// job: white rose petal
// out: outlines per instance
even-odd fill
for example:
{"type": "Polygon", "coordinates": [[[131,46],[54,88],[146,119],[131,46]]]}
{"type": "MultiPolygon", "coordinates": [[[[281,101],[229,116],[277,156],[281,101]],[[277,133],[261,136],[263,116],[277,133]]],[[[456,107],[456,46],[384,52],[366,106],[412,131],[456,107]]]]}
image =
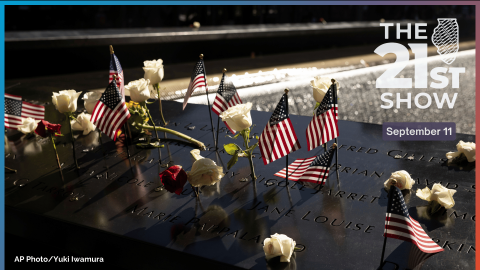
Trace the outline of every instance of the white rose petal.
{"type": "Polygon", "coordinates": [[[142,78],[141,79],[129,82],[126,86],[125,84],[125,90],[129,92],[131,100],[138,103],[144,102],[150,98],[150,91],[149,87],[150,81],[151,80],[142,78]]]}
{"type": "Polygon", "coordinates": [[[76,120],[71,120],[71,125],[73,130],[81,130],[83,131],[83,135],[86,135],[92,131],[96,130],[94,129],[96,128],[94,124],[90,122],[91,115],[90,114],[80,113],[82,114],[78,115],[76,120]]]}
{"type": "Polygon", "coordinates": [[[81,92],[77,92],[74,90],[61,90],[63,91],[59,91],[59,93],[53,92],[52,101],[56,108],[60,113],[73,112],[77,111],[77,100],[81,92]]]}
{"type": "Polygon", "coordinates": [[[164,74],[163,62],[162,58],[157,60],[148,61],[144,61],[144,67],[143,67],[145,74],[144,73],[144,78],[150,80],[150,84],[156,84],[163,80],[164,74]]]}
{"type": "Polygon", "coordinates": [[[187,179],[191,185],[195,187],[206,186],[212,185],[221,180],[224,175],[223,171],[223,167],[219,166],[212,160],[208,158],[204,158],[197,160],[193,163],[191,171],[187,172],[187,179]]]}
{"type": "Polygon", "coordinates": [[[280,256],[280,262],[290,262],[290,259],[296,245],[296,242],[291,238],[283,234],[279,234],[275,233],[277,234],[271,235],[271,238],[266,238],[264,241],[264,247],[263,247],[267,261],[268,260],[275,257],[280,256]]]}
{"type": "MultiPolygon", "coordinates": [[[[321,102],[323,99],[328,90],[332,83],[330,78],[317,76],[313,78],[315,79],[311,81],[311,85],[313,89],[313,94],[314,98],[317,102],[321,102]]],[[[340,85],[338,81],[336,81],[337,89],[337,93],[338,95],[338,90],[340,87],[340,85]]]]}
{"type": "Polygon", "coordinates": [[[200,150],[198,149],[194,149],[190,151],[191,155],[193,156],[195,160],[203,159],[204,157],[200,155],[200,150]]]}
{"type": "Polygon", "coordinates": [[[227,122],[228,126],[235,131],[241,131],[248,128],[252,125],[252,120],[251,116],[250,111],[252,107],[252,103],[248,102],[247,104],[240,104],[229,108],[225,111],[220,114],[222,120],[227,122]]]}
{"type": "Polygon", "coordinates": [[[423,188],[425,189],[417,189],[416,193],[417,197],[418,197],[426,201],[431,201],[431,190],[427,187],[423,188]]]}
{"type": "Polygon", "coordinates": [[[431,191],[431,200],[437,201],[439,204],[445,207],[445,209],[449,209],[453,207],[455,204],[455,200],[454,202],[453,196],[456,192],[456,190],[450,189],[447,188],[440,184],[434,184],[431,191]]]}
{"type": "Polygon", "coordinates": [[[399,171],[393,172],[389,179],[384,183],[385,188],[388,190],[390,189],[391,183],[394,179],[396,182],[395,186],[399,188],[401,190],[407,189],[411,189],[415,181],[411,178],[409,173],[404,170],[399,171]]]}
{"type": "Polygon", "coordinates": [[[28,117],[29,118],[22,118],[22,124],[17,126],[18,130],[23,133],[26,134],[31,133],[35,131],[40,121],[38,119],[38,121],[32,118],[28,117]]]}
{"type": "Polygon", "coordinates": [[[460,140],[458,144],[456,145],[457,149],[457,152],[448,152],[446,155],[448,159],[453,159],[461,155],[462,153],[467,158],[468,162],[475,162],[476,158],[475,159],[476,149],[476,144],[472,142],[468,142],[466,143],[460,140]]]}
{"type": "Polygon", "coordinates": [[[98,101],[101,97],[102,93],[100,92],[86,92],[82,98],[84,101],[84,106],[86,110],[89,114],[92,114],[95,107],[98,101]]]}

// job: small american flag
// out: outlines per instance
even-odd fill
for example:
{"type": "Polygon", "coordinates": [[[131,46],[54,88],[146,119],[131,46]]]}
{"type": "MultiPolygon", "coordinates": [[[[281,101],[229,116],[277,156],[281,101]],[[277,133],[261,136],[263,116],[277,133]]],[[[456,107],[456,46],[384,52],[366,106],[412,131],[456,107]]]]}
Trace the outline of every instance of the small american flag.
{"type": "Polygon", "coordinates": [[[115,141],[116,140],[117,132],[122,126],[130,117],[130,114],[124,100],[119,91],[117,85],[115,78],[110,83],[105,91],[95,106],[91,118],[91,122],[100,130],[115,141]]]}
{"type": "MultiPolygon", "coordinates": [[[[332,93],[333,87],[330,87],[326,94],[324,98],[318,107],[306,131],[307,143],[309,151],[337,137],[339,132],[337,123],[338,123],[337,116],[338,118],[338,113],[336,101],[332,101],[333,97],[332,93]]],[[[334,87],[337,86],[333,83],[334,87]]]]}
{"type": "MultiPolygon", "coordinates": [[[[336,149],[331,149],[323,154],[309,158],[296,160],[288,166],[288,180],[297,181],[311,182],[318,183],[320,180],[323,184],[326,178],[328,178],[330,166],[336,149]]],[[[273,175],[283,178],[286,178],[286,168],[285,168],[273,175]]]]}
{"type": "Polygon", "coordinates": [[[265,165],[301,148],[288,114],[288,110],[287,101],[288,97],[285,93],[282,97],[259,139],[259,148],[265,165]]]}
{"type": "Polygon", "coordinates": [[[114,75],[116,76],[117,86],[123,98],[124,99],[125,99],[124,80],[124,75],[123,70],[118,59],[114,53],[112,53],[111,56],[110,64],[109,83],[114,79],[114,75]]]}
{"type": "MultiPolygon", "coordinates": [[[[239,96],[233,83],[224,73],[218,89],[216,97],[213,103],[212,110],[215,114],[220,115],[224,111],[225,111],[229,108],[242,103],[242,101],[239,96]]],[[[228,129],[235,135],[236,131],[230,128],[226,122],[224,122],[228,129]]]]}
{"type": "Polygon", "coordinates": [[[18,125],[22,125],[22,119],[31,118],[36,120],[40,120],[44,119],[45,111],[44,106],[36,105],[23,101],[21,96],[18,96],[9,94],[5,94],[5,127],[12,129],[17,129],[18,125]]]}
{"type": "Polygon", "coordinates": [[[413,243],[424,253],[437,253],[444,250],[430,238],[425,232],[419,223],[410,216],[401,191],[395,186],[391,186],[389,201],[387,208],[384,235],[386,237],[394,238],[413,243]]]}
{"type": "Polygon", "coordinates": [[[204,63],[203,59],[200,59],[196,64],[193,70],[192,77],[191,75],[191,80],[184,98],[183,109],[184,110],[187,104],[189,98],[193,92],[197,89],[202,89],[204,86],[208,95],[208,88],[206,76],[204,63]]]}

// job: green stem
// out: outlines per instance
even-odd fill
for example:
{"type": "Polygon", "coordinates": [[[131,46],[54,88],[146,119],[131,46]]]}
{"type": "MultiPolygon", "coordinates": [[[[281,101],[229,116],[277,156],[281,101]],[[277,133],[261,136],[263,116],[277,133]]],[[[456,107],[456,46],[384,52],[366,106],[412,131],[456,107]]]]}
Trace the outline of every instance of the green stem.
{"type": "Polygon", "coordinates": [[[153,125],[155,132],[156,137],[159,142],[160,140],[158,136],[158,133],[157,133],[155,124],[153,119],[146,104],[146,103],[141,104],[143,105],[153,125]]]}
{"type": "Polygon", "coordinates": [[[67,119],[69,127],[72,140],[73,154],[74,159],[76,168],[79,169],[81,168],[78,165],[78,164],[75,151],[75,144],[74,146],[75,140],[73,135],[72,126],[71,128],[71,123],[70,119],[72,118],[70,116],[67,112],[67,119]]]}
{"type": "Polygon", "coordinates": [[[148,130],[155,130],[164,132],[169,133],[184,139],[198,146],[201,150],[205,150],[206,149],[205,145],[201,142],[186,135],[177,131],[166,128],[160,127],[154,127],[147,125],[136,124],[135,126],[139,128],[147,129],[148,130]]]}
{"type": "Polygon", "coordinates": [[[157,91],[159,103],[159,109],[160,113],[164,126],[168,125],[167,124],[164,118],[162,108],[162,104],[161,100],[160,93],[159,85],[157,85],[153,87],[157,90],[157,91]]]}
{"type": "MultiPolygon", "coordinates": [[[[254,181],[257,179],[255,173],[254,168],[253,159],[252,155],[253,149],[252,149],[248,151],[246,150],[244,151],[246,154],[248,158],[250,166],[251,172],[251,176],[254,181]]],[[[241,134],[244,139],[244,143],[247,150],[249,148],[248,143],[248,135],[247,137],[244,129],[241,134]]]]}
{"type": "Polygon", "coordinates": [[[59,168],[62,180],[63,182],[63,175],[62,170],[59,159],[55,144],[55,142],[52,134],[50,134],[50,135],[52,142],[53,147],[55,152],[58,168],[59,168]]]}

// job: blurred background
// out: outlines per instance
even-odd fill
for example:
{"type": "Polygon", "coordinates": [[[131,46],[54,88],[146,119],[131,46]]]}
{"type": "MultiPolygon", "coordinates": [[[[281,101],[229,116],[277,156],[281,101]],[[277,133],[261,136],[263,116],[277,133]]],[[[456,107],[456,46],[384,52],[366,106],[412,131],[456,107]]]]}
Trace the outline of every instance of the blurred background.
{"type": "MultiPolygon", "coordinates": [[[[106,86],[110,58],[108,46],[112,44],[124,70],[126,83],[143,77],[143,60],[163,59],[166,74],[162,83],[162,99],[182,101],[188,85],[193,67],[200,53],[204,54],[211,101],[221,79],[223,67],[227,69],[244,102],[253,102],[255,110],[272,111],[284,89],[291,88],[292,107],[289,113],[311,116],[315,104],[310,83],[314,76],[326,76],[336,78],[341,82],[339,119],[352,121],[381,124],[386,121],[457,121],[457,132],[474,134],[475,94],[475,7],[471,6],[266,6],[116,6],[5,6],[5,30],[6,92],[19,94],[30,100],[49,102],[51,92],[67,89],[82,91],[103,91],[106,86]],[[450,67],[442,62],[430,38],[440,18],[456,18],[459,26],[459,52],[455,61],[449,66],[466,67],[466,73],[461,75],[461,89],[444,88],[451,99],[454,93],[459,93],[453,110],[439,109],[434,105],[424,110],[414,108],[380,109],[382,92],[402,93],[404,98],[409,91],[415,96],[416,89],[376,89],[375,80],[397,59],[393,53],[381,57],[373,52],[377,47],[387,42],[428,44],[429,70],[437,66],[450,67]],[[385,40],[385,28],[380,26],[380,22],[399,23],[404,30],[408,24],[427,23],[425,40],[408,40],[404,33],[401,40],[396,39],[395,27],[390,27],[389,38],[385,40]],[[36,66],[33,70],[25,66],[36,66]]],[[[205,91],[195,91],[190,102],[207,104],[205,91]]],[[[408,65],[397,77],[414,77],[413,65],[408,65]]],[[[427,88],[426,93],[439,92],[427,88]]],[[[420,104],[427,102],[420,97],[420,104]]]]}
{"type": "Polygon", "coordinates": [[[474,6],[468,6],[341,6],[227,6],[123,6],[116,5],[112,6],[6,6],[6,12],[5,31],[57,30],[129,28],[191,26],[196,20],[205,26],[299,23],[340,22],[377,21],[381,19],[390,20],[433,20],[444,17],[453,17],[459,19],[474,19],[474,6]]]}

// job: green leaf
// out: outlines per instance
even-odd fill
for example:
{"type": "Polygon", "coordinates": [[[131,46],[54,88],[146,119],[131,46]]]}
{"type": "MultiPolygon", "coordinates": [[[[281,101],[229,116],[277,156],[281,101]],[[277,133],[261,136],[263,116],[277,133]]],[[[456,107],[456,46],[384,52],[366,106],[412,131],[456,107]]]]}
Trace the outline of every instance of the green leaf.
{"type": "Polygon", "coordinates": [[[232,143],[229,144],[225,145],[224,144],[224,148],[227,154],[231,155],[235,155],[236,152],[240,150],[241,150],[236,144],[232,143]]]}
{"type": "Polygon", "coordinates": [[[234,165],[235,165],[238,160],[238,151],[235,152],[235,153],[227,164],[227,170],[230,170],[233,166],[234,165]]]}
{"type": "Polygon", "coordinates": [[[233,137],[229,135],[226,136],[229,137],[233,139],[237,139],[240,134],[240,132],[238,133],[234,136],[233,137]]]}

